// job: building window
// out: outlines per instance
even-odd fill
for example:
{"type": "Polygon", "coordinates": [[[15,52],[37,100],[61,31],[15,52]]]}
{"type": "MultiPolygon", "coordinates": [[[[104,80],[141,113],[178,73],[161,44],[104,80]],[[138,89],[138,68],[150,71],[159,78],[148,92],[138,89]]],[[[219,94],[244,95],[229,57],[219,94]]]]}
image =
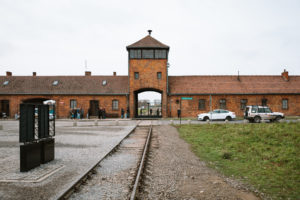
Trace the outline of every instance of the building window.
{"type": "Polygon", "coordinates": [[[143,50],[142,53],[142,58],[151,59],[155,58],[154,57],[154,50],[143,50]]]}
{"type": "Polygon", "coordinates": [[[226,109],[226,99],[220,99],[220,109],[226,109]]]}
{"type": "Polygon", "coordinates": [[[73,109],[77,108],[77,101],[73,99],[71,99],[70,102],[70,108],[73,109]]]}
{"type": "Polygon", "coordinates": [[[133,59],[141,59],[141,50],[130,50],[130,58],[133,59]]]}
{"type": "Polygon", "coordinates": [[[139,79],[139,72],[134,72],[134,77],[135,79],[139,79]]]}
{"type": "Polygon", "coordinates": [[[205,99],[199,99],[199,103],[198,108],[200,110],[205,110],[205,99]]]}
{"type": "Polygon", "coordinates": [[[288,99],[283,99],[282,102],[282,109],[288,109],[288,99]]]}
{"type": "Polygon", "coordinates": [[[117,100],[113,100],[112,103],[112,110],[118,110],[119,108],[119,101],[117,100]]]}
{"type": "Polygon", "coordinates": [[[161,79],[162,77],[162,73],[161,72],[157,72],[157,79],[161,79]]]}
{"type": "Polygon", "coordinates": [[[241,110],[245,110],[247,103],[247,99],[241,99],[240,104],[240,108],[241,110]]]}
{"type": "Polygon", "coordinates": [[[267,106],[267,99],[262,99],[262,106],[267,106]]]}
{"type": "Polygon", "coordinates": [[[167,50],[155,50],[155,58],[160,59],[166,59],[166,54],[167,56],[166,51],[167,50]]]}

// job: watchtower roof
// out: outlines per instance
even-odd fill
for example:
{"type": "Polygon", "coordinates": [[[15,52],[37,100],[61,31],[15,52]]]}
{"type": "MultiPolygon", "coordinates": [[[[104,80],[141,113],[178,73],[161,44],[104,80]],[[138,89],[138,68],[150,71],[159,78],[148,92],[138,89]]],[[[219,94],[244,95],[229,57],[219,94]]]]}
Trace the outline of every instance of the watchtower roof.
{"type": "Polygon", "coordinates": [[[169,46],[166,45],[162,43],[154,38],[149,34],[150,35],[148,35],[142,39],[126,47],[127,49],[142,48],[154,48],[169,49],[169,46]]]}

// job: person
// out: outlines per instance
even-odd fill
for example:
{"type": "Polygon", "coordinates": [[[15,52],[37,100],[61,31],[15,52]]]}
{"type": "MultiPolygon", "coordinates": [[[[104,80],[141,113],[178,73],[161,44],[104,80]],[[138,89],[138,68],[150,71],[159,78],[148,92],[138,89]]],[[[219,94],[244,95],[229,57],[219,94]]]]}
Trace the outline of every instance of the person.
{"type": "Polygon", "coordinates": [[[98,118],[101,119],[102,117],[102,109],[100,109],[102,108],[98,109],[98,118]]]}
{"type": "Polygon", "coordinates": [[[106,112],[105,108],[103,108],[102,112],[102,116],[104,120],[106,117],[106,112]]]}
{"type": "Polygon", "coordinates": [[[157,116],[159,116],[159,109],[157,109],[157,116]]]}
{"type": "Polygon", "coordinates": [[[152,115],[152,109],[150,109],[150,115],[152,115]]]}
{"type": "Polygon", "coordinates": [[[121,112],[121,117],[123,120],[124,116],[124,109],[122,107],[121,112]]]}
{"type": "Polygon", "coordinates": [[[127,118],[131,118],[130,117],[129,107],[127,107],[127,112],[126,110],[127,114],[127,118]]]}
{"type": "Polygon", "coordinates": [[[80,109],[81,119],[83,119],[84,114],[84,110],[82,108],[80,109]]]}

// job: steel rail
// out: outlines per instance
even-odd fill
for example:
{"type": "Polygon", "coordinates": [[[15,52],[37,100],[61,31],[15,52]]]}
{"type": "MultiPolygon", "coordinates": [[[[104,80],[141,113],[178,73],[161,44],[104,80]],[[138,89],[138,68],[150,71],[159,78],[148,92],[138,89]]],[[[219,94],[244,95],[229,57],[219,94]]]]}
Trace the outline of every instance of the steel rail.
{"type": "Polygon", "coordinates": [[[98,161],[90,168],[78,179],[71,183],[71,185],[68,189],[64,191],[59,195],[57,199],[59,200],[63,200],[68,199],[68,198],[74,191],[77,185],[81,184],[95,168],[108,156],[115,151],[115,150],[123,141],[126,138],[132,133],[133,133],[136,128],[137,127],[139,123],[129,132],[129,133],[124,136],[120,142],[116,145],[103,157],[98,161]]]}
{"type": "Polygon", "coordinates": [[[135,200],[136,196],[136,192],[138,188],[140,179],[143,169],[146,157],[146,154],[148,150],[149,145],[152,132],[152,126],[151,124],[150,128],[147,138],[146,142],[145,143],[144,149],[141,161],[139,167],[138,172],[136,177],[135,182],[131,195],[130,200],[135,200]]]}

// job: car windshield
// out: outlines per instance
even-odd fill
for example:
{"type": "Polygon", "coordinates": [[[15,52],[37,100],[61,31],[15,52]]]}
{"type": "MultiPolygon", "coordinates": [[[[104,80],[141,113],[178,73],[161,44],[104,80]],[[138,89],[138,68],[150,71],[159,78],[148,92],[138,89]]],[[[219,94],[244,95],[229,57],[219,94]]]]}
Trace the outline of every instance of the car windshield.
{"type": "Polygon", "coordinates": [[[271,113],[272,112],[270,108],[265,108],[265,113],[271,113]]]}

